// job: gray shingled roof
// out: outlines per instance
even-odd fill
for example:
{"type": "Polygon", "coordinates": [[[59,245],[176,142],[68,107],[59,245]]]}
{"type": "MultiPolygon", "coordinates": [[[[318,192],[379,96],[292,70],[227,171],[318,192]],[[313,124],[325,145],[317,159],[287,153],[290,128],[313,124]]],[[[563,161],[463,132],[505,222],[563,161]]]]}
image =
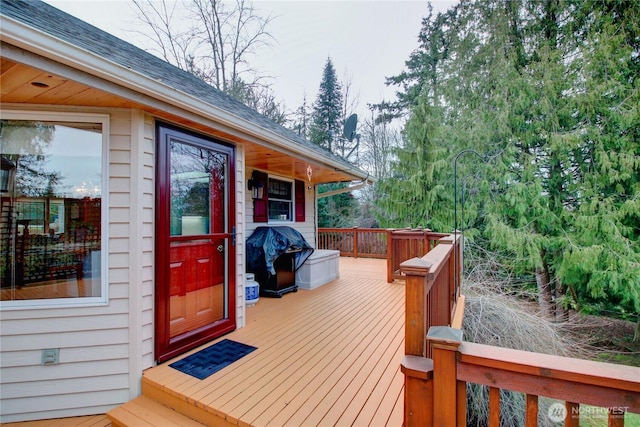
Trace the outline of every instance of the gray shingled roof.
{"type": "Polygon", "coordinates": [[[267,118],[196,77],[141,49],[39,0],[2,0],[0,4],[0,13],[26,24],[31,27],[100,56],[114,63],[131,69],[154,80],[159,81],[171,88],[193,96],[207,103],[223,110],[247,122],[257,125],[322,156],[345,165],[345,170],[355,169],[353,165],[336,156],[267,118]]]}

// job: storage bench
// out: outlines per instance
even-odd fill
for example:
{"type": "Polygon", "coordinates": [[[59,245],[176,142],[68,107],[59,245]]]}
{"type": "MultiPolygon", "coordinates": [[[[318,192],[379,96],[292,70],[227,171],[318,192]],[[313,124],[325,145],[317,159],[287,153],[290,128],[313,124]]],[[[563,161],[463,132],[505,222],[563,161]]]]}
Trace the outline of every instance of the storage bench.
{"type": "Polygon", "coordinates": [[[301,289],[311,290],[339,278],[339,263],[340,251],[336,250],[315,250],[304,263],[296,272],[296,284],[301,289]]]}

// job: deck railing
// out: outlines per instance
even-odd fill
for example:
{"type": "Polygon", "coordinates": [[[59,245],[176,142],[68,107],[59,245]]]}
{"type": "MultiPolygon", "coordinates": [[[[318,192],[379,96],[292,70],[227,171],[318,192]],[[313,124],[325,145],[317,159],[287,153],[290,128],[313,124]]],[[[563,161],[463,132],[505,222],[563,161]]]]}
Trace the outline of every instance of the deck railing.
{"type": "Polygon", "coordinates": [[[406,355],[402,363],[402,370],[405,374],[405,426],[460,426],[466,423],[467,383],[474,383],[489,387],[489,407],[488,426],[495,427],[500,425],[500,389],[520,392],[526,394],[525,426],[536,426],[540,416],[547,416],[553,422],[564,421],[565,426],[579,426],[580,415],[605,414],[609,426],[623,426],[625,412],[640,413],[640,368],[514,350],[466,342],[462,342],[462,330],[448,327],[432,327],[427,336],[431,350],[432,358],[406,355]],[[553,403],[546,414],[540,414],[538,404],[540,396],[562,400],[564,404],[553,403]],[[580,404],[590,405],[582,410],[580,404]]]}
{"type": "Polygon", "coordinates": [[[448,235],[441,233],[435,233],[427,229],[396,229],[362,228],[355,227],[351,228],[318,228],[318,249],[339,250],[341,256],[387,259],[387,281],[391,282],[395,279],[403,279],[404,275],[400,271],[400,263],[415,257],[421,257],[431,250],[437,243],[439,239],[448,235]]]}
{"type": "Polygon", "coordinates": [[[318,249],[322,249],[339,250],[341,256],[355,257],[378,258],[383,259],[387,257],[388,245],[388,234],[392,231],[386,229],[372,228],[374,229],[353,227],[354,228],[318,228],[318,249]]]}
{"type": "Polygon", "coordinates": [[[463,342],[461,329],[465,298],[460,295],[455,265],[462,258],[453,250],[461,246],[451,238],[446,238],[424,257],[412,259],[403,263],[401,268],[406,276],[405,356],[400,367],[405,375],[405,392],[404,425],[408,427],[461,426],[466,425],[467,383],[489,386],[489,427],[500,427],[500,389],[524,393],[526,397],[525,426],[536,426],[540,417],[548,416],[551,421],[564,421],[565,426],[579,426],[579,414],[601,408],[607,415],[609,426],[624,426],[624,412],[640,413],[640,368],[547,355],[463,342]],[[561,400],[567,403],[551,405],[548,414],[539,414],[538,401],[540,396],[561,400]],[[591,405],[582,411],[579,404],[591,405]]]}
{"type": "Polygon", "coordinates": [[[387,258],[387,281],[390,282],[394,279],[403,279],[405,275],[401,272],[400,267],[403,262],[413,258],[422,257],[437,245],[439,240],[447,236],[447,234],[441,233],[436,233],[427,229],[401,229],[397,230],[392,230],[389,236],[389,248],[387,258]]]}
{"type": "Polygon", "coordinates": [[[439,240],[437,245],[421,258],[416,257],[403,262],[400,267],[406,281],[405,330],[405,354],[426,357],[430,357],[430,349],[426,344],[426,334],[431,326],[461,326],[464,297],[460,294],[461,253],[461,236],[448,235],[439,240]]]}

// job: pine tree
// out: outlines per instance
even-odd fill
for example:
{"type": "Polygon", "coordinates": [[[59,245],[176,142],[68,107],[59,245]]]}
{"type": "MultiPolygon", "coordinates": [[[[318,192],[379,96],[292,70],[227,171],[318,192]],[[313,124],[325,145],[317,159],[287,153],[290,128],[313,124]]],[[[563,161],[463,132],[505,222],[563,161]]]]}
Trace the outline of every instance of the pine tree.
{"type": "Polygon", "coordinates": [[[640,6],[635,2],[561,2],[554,0],[491,0],[464,2],[445,13],[424,20],[420,46],[407,63],[408,71],[393,80],[405,89],[399,101],[412,112],[405,130],[405,146],[398,151],[392,177],[385,185],[378,208],[393,221],[426,221],[427,226],[451,226],[451,209],[465,200],[465,217],[458,222],[465,231],[477,228],[477,235],[486,238],[485,248],[503,257],[505,268],[521,277],[530,277],[537,286],[542,309],[553,316],[553,302],[581,309],[606,306],[624,315],[640,312],[640,91],[640,6]],[[470,149],[492,156],[490,165],[484,165],[474,156],[461,156],[456,177],[451,172],[456,156],[470,149]],[[452,181],[457,178],[458,192],[453,198],[452,181]]]}
{"type": "Polygon", "coordinates": [[[566,245],[558,266],[558,276],[579,303],[605,303],[605,310],[625,310],[638,316],[638,330],[636,340],[640,339],[640,5],[636,2],[610,2],[588,1],[578,10],[578,17],[584,19],[584,37],[579,44],[581,85],[576,87],[575,112],[580,121],[579,133],[575,134],[579,145],[575,153],[576,160],[573,172],[576,177],[575,204],[571,212],[572,222],[568,231],[570,242],[566,245]]]}
{"type": "MultiPolygon", "coordinates": [[[[342,135],[343,121],[343,108],[342,87],[338,79],[331,59],[327,58],[323,71],[322,78],[311,116],[310,141],[336,154],[337,146],[333,143],[342,135]]],[[[318,222],[320,227],[353,227],[357,213],[357,201],[350,192],[318,199],[318,222]]],[[[347,188],[347,183],[335,183],[326,185],[320,185],[318,189],[319,193],[347,188]]]]}
{"type": "Polygon", "coordinates": [[[400,228],[409,226],[430,228],[438,230],[452,230],[453,222],[450,215],[452,211],[445,206],[452,206],[452,199],[438,180],[439,175],[449,167],[446,158],[448,153],[443,142],[440,123],[435,108],[422,101],[412,112],[412,116],[405,129],[406,139],[403,146],[392,150],[396,160],[391,165],[392,175],[386,179],[380,180],[378,187],[379,197],[378,202],[377,219],[382,227],[400,228]]]}
{"type": "Polygon", "coordinates": [[[310,132],[310,140],[316,144],[333,152],[335,139],[341,135],[343,119],[342,115],[343,103],[340,81],[339,83],[331,58],[327,58],[323,71],[322,78],[317,96],[313,105],[312,120],[310,132]]]}

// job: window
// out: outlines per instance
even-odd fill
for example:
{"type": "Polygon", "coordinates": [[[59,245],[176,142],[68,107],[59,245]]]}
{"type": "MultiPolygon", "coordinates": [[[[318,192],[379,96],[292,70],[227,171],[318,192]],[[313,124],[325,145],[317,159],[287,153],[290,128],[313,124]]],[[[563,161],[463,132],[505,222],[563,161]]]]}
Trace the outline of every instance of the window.
{"type": "Polygon", "coordinates": [[[106,180],[105,173],[107,116],[99,115],[3,112],[0,122],[0,152],[2,163],[0,233],[0,299],[3,307],[55,306],[106,302],[105,268],[106,251],[103,236],[104,207],[102,201],[106,180]]]}
{"type": "Polygon", "coordinates": [[[269,220],[292,221],[293,199],[292,182],[273,178],[269,178],[268,183],[268,196],[269,202],[268,204],[269,220]]]}
{"type": "Polygon", "coordinates": [[[305,222],[306,209],[305,207],[306,189],[305,182],[298,180],[289,180],[281,178],[269,177],[266,173],[255,170],[251,173],[252,186],[256,185],[266,189],[259,198],[253,198],[253,219],[255,223],[261,223],[271,221],[305,222]]]}

